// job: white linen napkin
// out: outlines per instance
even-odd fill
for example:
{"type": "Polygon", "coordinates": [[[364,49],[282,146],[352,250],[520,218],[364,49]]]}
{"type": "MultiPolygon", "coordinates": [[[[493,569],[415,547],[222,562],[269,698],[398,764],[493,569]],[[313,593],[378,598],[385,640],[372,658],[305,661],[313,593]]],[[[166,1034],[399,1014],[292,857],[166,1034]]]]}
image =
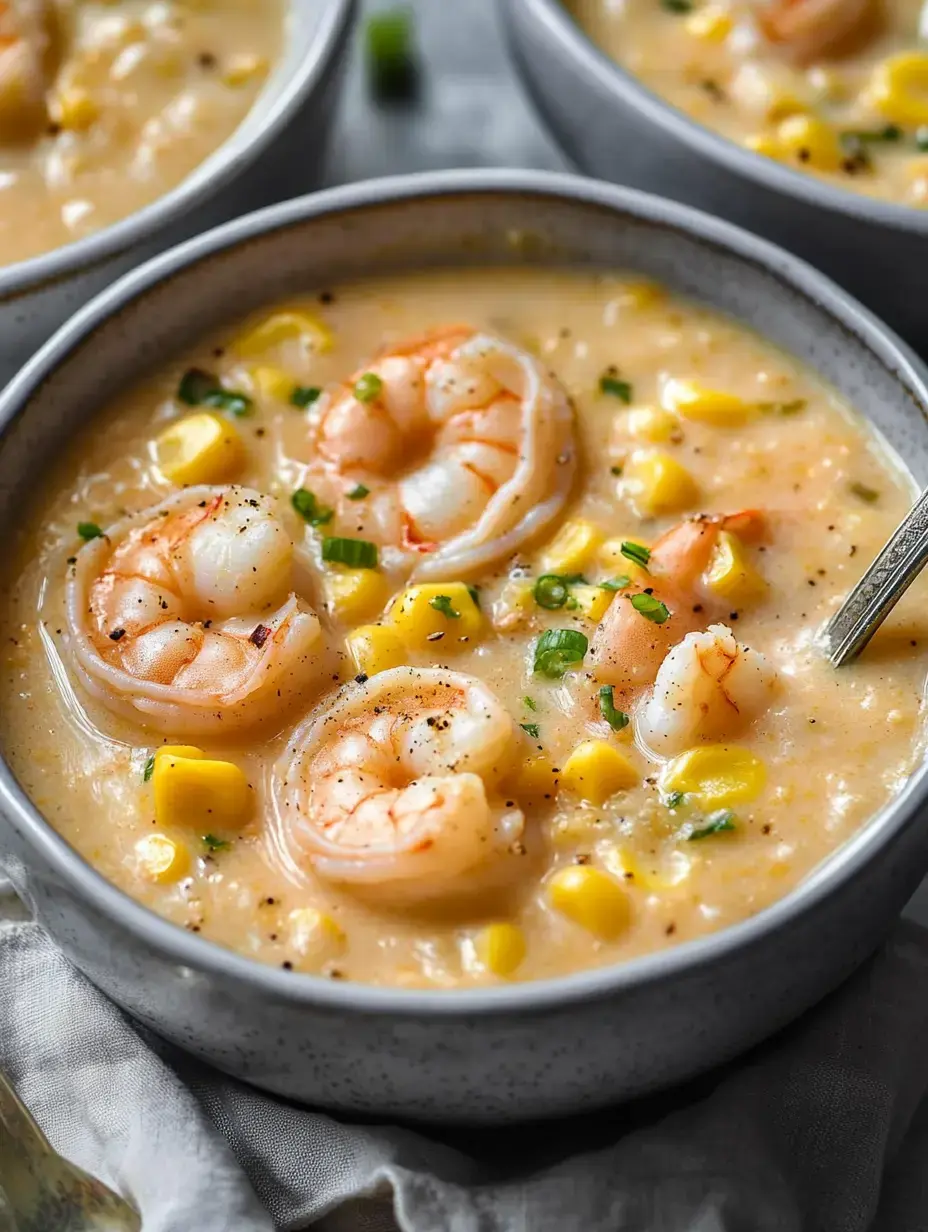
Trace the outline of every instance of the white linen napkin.
{"type": "Polygon", "coordinates": [[[58,1150],[131,1201],[142,1212],[144,1232],[267,1232],[315,1228],[329,1232],[659,1232],[918,1232],[928,1225],[928,931],[902,923],[881,952],[836,994],[790,1029],[734,1066],[670,1095],[588,1118],[517,1129],[443,1132],[354,1124],[280,1102],[206,1068],[129,1021],[71,966],[36,925],[8,920],[0,925],[0,1064],[58,1150]]]}

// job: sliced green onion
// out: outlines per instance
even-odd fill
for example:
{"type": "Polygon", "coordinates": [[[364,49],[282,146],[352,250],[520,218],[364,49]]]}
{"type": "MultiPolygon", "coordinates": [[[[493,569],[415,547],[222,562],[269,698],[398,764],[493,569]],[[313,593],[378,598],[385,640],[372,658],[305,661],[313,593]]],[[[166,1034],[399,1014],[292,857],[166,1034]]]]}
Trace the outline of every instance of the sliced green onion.
{"type": "Polygon", "coordinates": [[[661,7],[667,11],[675,14],[682,15],[690,13],[693,7],[692,0],[660,0],[661,7]]]}
{"type": "Polygon", "coordinates": [[[674,810],[682,805],[685,797],[683,791],[675,791],[670,793],[665,797],[664,802],[665,806],[669,809],[674,810]]]}
{"type": "Polygon", "coordinates": [[[450,596],[440,594],[433,597],[429,602],[429,606],[440,612],[449,619],[456,619],[460,618],[460,612],[454,609],[450,596]]]}
{"type": "Polygon", "coordinates": [[[202,837],[202,842],[209,852],[215,852],[221,850],[230,848],[231,844],[229,841],[219,838],[211,834],[204,834],[202,837]]]}
{"type": "Polygon", "coordinates": [[[202,369],[193,368],[186,371],[182,377],[178,387],[178,398],[189,406],[205,405],[229,412],[237,416],[244,416],[250,414],[253,408],[252,398],[240,391],[230,390],[223,387],[216,376],[202,369]]]}
{"type": "Polygon", "coordinates": [[[546,630],[538,640],[535,646],[533,671],[537,674],[553,679],[560,679],[568,669],[578,667],[582,662],[588,648],[588,639],[583,633],[573,630],[546,630]]]}
{"type": "Polygon", "coordinates": [[[365,45],[368,79],[371,92],[378,101],[385,102],[405,101],[415,96],[418,83],[418,70],[414,36],[415,32],[413,13],[409,7],[401,6],[371,15],[367,20],[365,45]]]}
{"type": "Polygon", "coordinates": [[[601,715],[614,731],[622,731],[630,722],[628,714],[614,707],[614,697],[613,686],[602,686],[599,691],[599,706],[601,715]]]}
{"type": "Polygon", "coordinates": [[[557,575],[547,574],[541,576],[536,580],[533,590],[533,597],[538,605],[548,610],[555,610],[564,606],[567,601],[569,594],[568,587],[563,578],[557,575]]]}
{"type": "Polygon", "coordinates": [[[351,500],[359,500],[364,498],[370,493],[370,489],[363,484],[359,483],[352,490],[347,493],[347,498],[351,500]]]}
{"type": "Polygon", "coordinates": [[[631,384],[607,373],[600,377],[599,388],[601,393],[618,398],[625,404],[631,404],[633,393],[633,388],[631,384]]]}
{"type": "Polygon", "coordinates": [[[469,594],[475,606],[479,609],[480,607],[480,595],[479,590],[476,586],[468,585],[467,588],[469,594]]]}
{"type": "Polygon", "coordinates": [[[597,584],[599,587],[608,591],[617,591],[627,588],[631,583],[631,578],[627,575],[620,575],[597,584]]]}
{"type": "Polygon", "coordinates": [[[291,503],[293,507],[307,523],[315,527],[324,525],[330,521],[334,515],[333,509],[320,505],[312,492],[304,488],[299,488],[291,495],[291,503]]]}
{"type": "Polygon", "coordinates": [[[86,542],[104,536],[104,532],[96,523],[90,522],[79,522],[77,525],[77,534],[86,542]]]}
{"type": "Polygon", "coordinates": [[[150,755],[147,759],[144,765],[143,774],[143,782],[149,782],[152,776],[155,763],[155,759],[154,755],[150,755]]]}
{"type": "Polygon", "coordinates": [[[534,712],[537,711],[537,703],[529,696],[523,696],[522,701],[523,705],[528,709],[534,712]]]}
{"type": "Polygon", "coordinates": [[[643,569],[647,571],[651,554],[650,549],[643,545],[632,541],[623,541],[620,548],[621,554],[628,559],[643,569]]]}
{"type": "Polygon", "coordinates": [[[322,395],[322,387],[295,386],[291,392],[290,397],[291,404],[300,408],[306,408],[316,401],[322,395]]]}
{"type": "Polygon", "coordinates": [[[629,597],[631,604],[642,616],[656,624],[662,624],[670,617],[670,612],[666,605],[652,595],[643,592],[629,597]]]}
{"type": "Polygon", "coordinates": [[[928,125],[923,125],[918,128],[915,133],[915,143],[917,148],[921,151],[928,151],[928,125]]]}
{"type": "Polygon", "coordinates": [[[524,723],[520,725],[521,729],[527,733],[531,737],[537,741],[540,737],[540,726],[536,723],[524,723]]]}
{"type": "Polygon", "coordinates": [[[841,133],[839,138],[842,144],[853,153],[856,146],[862,143],[894,143],[900,141],[904,136],[903,130],[895,124],[889,124],[880,128],[871,130],[848,130],[841,133]]]}
{"type": "Polygon", "coordinates": [[[381,378],[371,371],[361,375],[355,383],[353,389],[354,396],[359,401],[365,403],[373,402],[381,393],[383,384],[381,378]]]}
{"type": "Polygon", "coordinates": [[[719,833],[736,830],[734,814],[731,810],[721,809],[706,816],[705,821],[700,825],[693,828],[687,836],[687,841],[696,841],[719,833]]]}
{"type": "Polygon", "coordinates": [[[338,563],[361,568],[377,568],[379,556],[377,545],[371,542],[353,538],[327,537],[322,540],[322,559],[327,562],[338,563]]]}

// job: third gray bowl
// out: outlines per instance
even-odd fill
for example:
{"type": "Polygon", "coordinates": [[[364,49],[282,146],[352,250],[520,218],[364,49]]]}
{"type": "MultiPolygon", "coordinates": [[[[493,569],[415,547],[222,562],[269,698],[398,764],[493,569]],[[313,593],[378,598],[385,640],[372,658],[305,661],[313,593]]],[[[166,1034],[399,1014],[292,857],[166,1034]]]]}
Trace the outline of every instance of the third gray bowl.
{"type": "Polygon", "coordinates": [[[788,248],[830,275],[921,348],[928,345],[928,315],[924,307],[924,267],[928,257],[928,212],[840,189],[751,152],[693,120],[656,95],[599,49],[572,17],[561,0],[497,0],[515,63],[532,97],[566,154],[586,173],[681,200],[735,222],[788,248]]]}

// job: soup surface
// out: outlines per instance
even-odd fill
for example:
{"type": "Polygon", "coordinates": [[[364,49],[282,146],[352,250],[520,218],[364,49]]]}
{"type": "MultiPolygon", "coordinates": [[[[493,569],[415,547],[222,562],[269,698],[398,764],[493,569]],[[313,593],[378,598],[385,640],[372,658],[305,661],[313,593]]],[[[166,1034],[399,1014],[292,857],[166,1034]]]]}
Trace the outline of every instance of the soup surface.
{"type": "Polygon", "coordinates": [[[763,155],[855,191],[915,206],[928,204],[928,32],[920,0],[771,0],[767,5],[738,0],[569,0],[568,6],[593,39],[652,90],[701,123],[763,155]]]}
{"type": "Polygon", "coordinates": [[[0,737],[19,779],[56,828],[111,881],[176,923],[265,962],[366,982],[445,987],[548,976],[656,950],[742,920],[784,894],[899,790],[918,753],[927,632],[901,609],[858,664],[835,674],[814,651],[813,636],[910,503],[913,485],[860,419],[811,373],[739,325],[633,278],[572,272],[452,271],[328,289],[227,330],[101,411],[63,457],[15,539],[6,594],[0,737]]]}
{"type": "Polygon", "coordinates": [[[84,0],[0,0],[0,265],[16,262],[81,238],[132,213],[172,189],[232,133],[253,104],[282,42],[284,11],[282,0],[122,0],[117,4],[84,0]]]}

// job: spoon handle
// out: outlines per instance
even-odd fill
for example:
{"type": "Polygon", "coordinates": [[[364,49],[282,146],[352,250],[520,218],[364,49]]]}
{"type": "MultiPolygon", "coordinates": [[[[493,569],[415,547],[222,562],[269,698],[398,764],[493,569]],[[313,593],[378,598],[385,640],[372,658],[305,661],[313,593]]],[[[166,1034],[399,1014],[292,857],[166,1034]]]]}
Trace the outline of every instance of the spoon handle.
{"type": "Polygon", "coordinates": [[[928,489],[921,495],[837,611],[821,631],[825,650],[833,667],[839,667],[856,658],[928,561],[928,489]]]}

